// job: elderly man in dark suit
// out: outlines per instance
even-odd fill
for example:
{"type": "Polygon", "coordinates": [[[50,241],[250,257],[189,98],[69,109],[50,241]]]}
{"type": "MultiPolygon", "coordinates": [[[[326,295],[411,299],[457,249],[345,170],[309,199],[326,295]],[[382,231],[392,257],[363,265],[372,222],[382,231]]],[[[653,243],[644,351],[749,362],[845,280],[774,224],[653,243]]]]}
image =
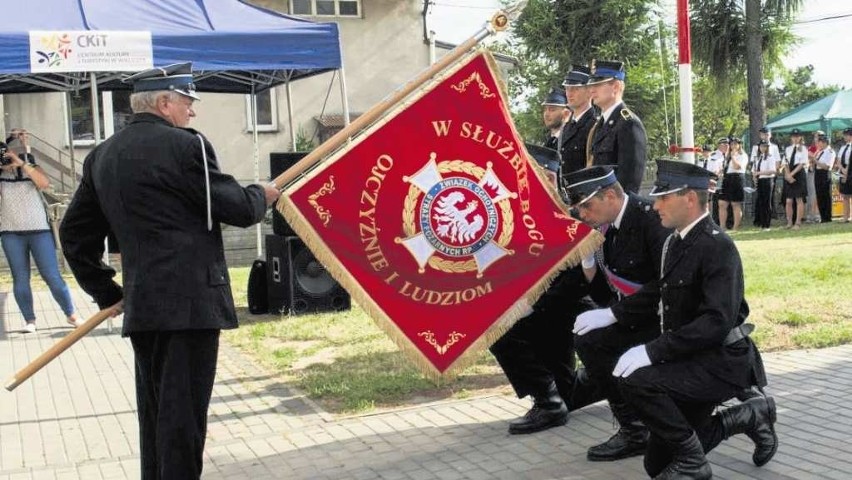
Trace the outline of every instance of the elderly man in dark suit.
{"type": "Polygon", "coordinates": [[[61,225],[63,251],[81,287],[104,309],[123,300],[124,320],[122,335],[129,336],[134,351],[143,479],[194,479],[201,475],[209,403],[215,375],[220,330],[238,326],[224,255],[220,223],[245,227],[261,221],[267,207],[277,199],[279,192],[271,186],[240,186],[234,178],[220,171],[212,145],[201,135],[185,127],[195,115],[192,105],[196,98],[190,64],[179,64],[142,72],[130,78],[135,88],[130,100],[134,114],[129,125],[93,150],[85,160],[81,182],[61,225]],[[101,262],[107,234],[114,233],[122,257],[123,289],[113,279],[115,271],[101,262]]]}
{"type": "Polygon", "coordinates": [[[709,479],[713,475],[705,454],[731,435],[746,433],[756,445],[752,460],[759,466],[769,461],[777,449],[778,441],[774,430],[775,404],[772,398],[761,395],[712,415],[718,405],[753,385],[763,388],[766,383],[759,352],[748,336],[752,327],[743,323],[748,314],[741,261],[734,243],[708,216],[706,195],[713,175],[701,167],[687,163],[658,161],[658,178],[652,193],[663,225],[675,229],[663,247],[660,277],[608,309],[587,312],[583,321],[587,328],[596,329],[615,324],[628,328],[640,326],[659,317],[662,331],[659,337],[631,348],[620,357],[612,372],[622,394],[651,432],[645,459],[645,470],[655,479],[709,479]]]}
{"type": "MultiPolygon", "coordinates": [[[[652,209],[649,201],[624,191],[618,182],[612,166],[594,166],[566,175],[566,192],[576,217],[604,231],[605,242],[593,258],[584,260],[583,265],[586,277],[591,282],[590,295],[597,305],[608,306],[633,293],[644,284],[659,277],[659,260],[664,242],[671,231],[662,226],[658,215],[652,209]]],[[[596,330],[587,329],[580,314],[574,327],[576,349],[585,366],[590,382],[577,386],[587,388],[594,386],[603,391],[619,424],[618,432],[605,442],[590,448],[587,455],[590,461],[610,461],[642,454],[647,444],[648,432],[632,408],[621,397],[611,373],[617,359],[630,347],[647,342],[659,335],[659,322],[653,319],[632,328],[626,328],[616,325],[596,330]]]]}
{"type": "Polygon", "coordinates": [[[639,117],[625,106],[622,99],[625,87],[624,63],[615,61],[593,61],[591,78],[588,83],[594,103],[601,111],[600,117],[594,128],[591,150],[591,165],[617,165],[617,179],[626,192],[639,193],[646,165],[647,136],[643,125],[639,117]]]}

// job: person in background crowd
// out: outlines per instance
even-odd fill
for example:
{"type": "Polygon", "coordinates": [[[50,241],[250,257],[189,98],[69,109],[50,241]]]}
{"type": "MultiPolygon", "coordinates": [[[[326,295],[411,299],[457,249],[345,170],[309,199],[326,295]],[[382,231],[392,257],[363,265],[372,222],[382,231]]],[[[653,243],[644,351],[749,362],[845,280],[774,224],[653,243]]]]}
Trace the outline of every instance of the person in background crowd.
{"type": "Polygon", "coordinates": [[[766,126],[759,128],[759,133],[760,139],[758,143],[753,146],[750,158],[750,165],[752,165],[752,169],[758,154],[759,142],[767,141],[769,155],[773,156],[776,160],[780,161],[781,157],[778,145],[771,140],[772,135],[770,129],[766,126]]]}
{"type": "Polygon", "coordinates": [[[781,171],[784,175],[783,196],[785,200],[785,211],[787,222],[786,228],[799,229],[804,218],[804,200],[807,195],[807,180],[808,152],[802,141],[802,132],[798,129],[793,129],[790,135],[792,144],[785,149],[785,160],[781,165],[781,171]],[[795,203],[795,212],[792,208],[795,203]]]}
{"type": "Polygon", "coordinates": [[[609,308],[585,312],[582,317],[596,329],[616,325],[626,328],[637,328],[658,316],[662,330],[658,337],[629,349],[619,357],[611,374],[617,381],[621,393],[651,432],[644,458],[644,467],[650,477],[661,480],[710,479],[713,473],[705,455],[728,437],[744,433],[756,444],[751,460],[760,467],[772,459],[778,448],[778,438],[775,432],[776,408],[774,400],[762,394],[712,415],[719,404],[732,398],[741,390],[753,386],[766,387],[766,378],[759,352],[749,335],[754,326],[744,323],[750,310],[745,299],[742,263],[734,242],[708,218],[706,194],[712,174],[693,164],[675,161],[658,161],[657,179],[652,195],[663,226],[675,229],[663,246],[661,276],[609,308]]]}
{"type": "MultiPolygon", "coordinates": [[[[723,170],[730,148],[730,139],[727,137],[723,137],[717,140],[717,148],[710,154],[709,158],[704,167],[707,171],[713,174],[720,179],[724,176],[723,170]]],[[[709,194],[708,200],[712,219],[718,223],[719,217],[718,196],[714,187],[709,194]]],[[[721,180],[718,185],[721,186],[721,180]]]]}
{"type": "Polygon", "coordinates": [[[825,135],[823,131],[818,130],[813,133],[812,142],[807,148],[808,154],[808,164],[806,169],[807,181],[806,179],[807,189],[807,195],[805,200],[806,214],[805,223],[819,223],[820,216],[819,215],[815,184],[815,169],[816,155],[819,149],[818,140],[819,137],[825,135]]]}
{"type": "Polygon", "coordinates": [[[813,165],[815,170],[814,177],[817,204],[821,223],[827,223],[832,221],[831,183],[831,170],[833,169],[835,161],[835,153],[831,147],[829,139],[824,135],[817,138],[817,143],[818,149],[814,156],[814,160],[813,165]]]}
{"type": "Polygon", "coordinates": [[[848,128],[843,131],[844,144],[841,148],[835,166],[836,171],[839,173],[839,191],[842,201],[842,222],[847,223],[852,222],[852,128],[848,128]]]}
{"type": "Polygon", "coordinates": [[[728,211],[728,205],[732,205],[733,217],[732,231],[738,231],[742,218],[742,203],[744,199],[744,188],[743,181],[748,157],[742,150],[740,140],[733,137],[730,141],[730,152],[726,155],[723,167],[724,174],[721,192],[717,192],[719,212],[719,225],[724,230],[726,226],[728,211]]]}
{"type": "Polygon", "coordinates": [[[755,226],[759,227],[766,231],[770,230],[772,215],[773,190],[775,179],[779,164],[779,159],[772,154],[769,143],[762,139],[757,146],[759,151],[754,159],[752,172],[757,191],[755,206],[754,222],[755,226]]]}
{"type": "Polygon", "coordinates": [[[196,99],[190,62],[146,70],[129,77],[135,91],[129,98],[134,115],[128,125],[95,148],[85,159],[82,178],[61,225],[61,237],[66,258],[81,287],[104,309],[120,302],[124,312],[123,335],[129,337],[134,352],[142,480],[199,479],[202,471],[208,408],[215,378],[220,330],[237,328],[237,319],[223,247],[221,223],[246,227],[263,220],[267,208],[277,200],[280,192],[272,185],[241,186],[233,177],[220,171],[213,145],[199,133],[186,127],[195,115],[193,104],[196,99]],[[110,232],[115,234],[121,255],[123,288],[113,280],[116,271],[102,263],[105,239],[110,232]]]}
{"type": "Polygon", "coordinates": [[[699,154],[697,154],[697,164],[703,168],[707,169],[708,164],[711,156],[714,150],[710,144],[704,144],[702,147],[702,152],[699,154]]]}
{"type": "Polygon", "coordinates": [[[564,124],[567,120],[570,114],[567,104],[567,100],[565,93],[562,89],[553,88],[542,103],[542,116],[544,125],[548,133],[543,143],[544,147],[558,151],[559,143],[559,137],[564,124]]]}
{"type": "Polygon", "coordinates": [[[0,142],[2,157],[0,176],[0,240],[12,274],[14,298],[25,320],[24,332],[31,333],[37,330],[31,286],[31,256],[34,261],[52,296],[62,310],[69,324],[77,328],[79,324],[69,289],[61,275],[56,254],[56,244],[45,202],[41,191],[49,187],[49,179],[36,163],[35,158],[30,152],[28,131],[15,127],[7,139],[8,145],[0,142]]]}
{"type": "Polygon", "coordinates": [[[639,117],[625,106],[622,99],[625,87],[625,77],[624,64],[619,61],[592,61],[592,75],[589,81],[593,101],[601,111],[601,116],[593,128],[591,152],[591,159],[587,161],[587,166],[596,165],[617,165],[616,175],[625,192],[639,193],[646,166],[647,136],[643,125],[639,117]]]}
{"type": "Polygon", "coordinates": [[[560,143],[560,150],[562,162],[562,176],[566,175],[585,167],[590,143],[590,132],[598,117],[598,112],[591,102],[591,91],[587,84],[590,77],[590,68],[582,65],[574,65],[564,79],[563,85],[571,113],[570,119],[563,128],[560,143]]]}

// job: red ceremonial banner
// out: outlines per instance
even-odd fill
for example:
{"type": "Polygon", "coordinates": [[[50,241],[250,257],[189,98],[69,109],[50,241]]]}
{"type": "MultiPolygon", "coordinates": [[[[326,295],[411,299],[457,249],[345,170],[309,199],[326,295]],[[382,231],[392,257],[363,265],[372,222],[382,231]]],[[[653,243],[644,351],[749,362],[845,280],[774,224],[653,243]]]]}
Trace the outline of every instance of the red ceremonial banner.
{"type": "Polygon", "coordinates": [[[460,369],[522,317],[560,271],[598,248],[602,236],[572,218],[541,170],[530,158],[515,130],[493,58],[486,52],[478,52],[440,74],[432,83],[286,189],[278,204],[283,214],[324,266],[349,292],[354,299],[426,374],[434,377],[460,369]]]}

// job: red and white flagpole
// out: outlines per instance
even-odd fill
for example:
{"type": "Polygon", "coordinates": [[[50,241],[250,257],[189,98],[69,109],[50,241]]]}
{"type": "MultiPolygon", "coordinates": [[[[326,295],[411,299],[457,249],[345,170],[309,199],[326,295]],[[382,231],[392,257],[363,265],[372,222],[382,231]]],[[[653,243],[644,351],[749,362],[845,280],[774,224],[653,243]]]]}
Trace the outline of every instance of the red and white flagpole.
{"type": "Polygon", "coordinates": [[[692,84],[690,24],[688,6],[688,0],[677,0],[678,34],[678,47],[679,53],[678,66],[680,90],[681,132],[680,160],[695,164],[693,120],[692,84]]]}

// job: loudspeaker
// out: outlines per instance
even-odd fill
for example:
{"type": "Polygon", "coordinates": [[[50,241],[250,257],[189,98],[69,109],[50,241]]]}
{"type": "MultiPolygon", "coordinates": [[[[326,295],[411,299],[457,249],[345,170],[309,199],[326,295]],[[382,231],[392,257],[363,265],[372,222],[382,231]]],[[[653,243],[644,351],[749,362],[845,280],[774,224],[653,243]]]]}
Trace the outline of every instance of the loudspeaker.
{"type": "Polygon", "coordinates": [[[248,278],[247,297],[249,311],[253,314],[264,314],[268,312],[268,297],[266,261],[258,259],[253,262],[248,278]]]}
{"type": "Polygon", "coordinates": [[[302,314],[306,313],[343,310],[351,308],[350,296],[331,276],[298,237],[290,236],[266,235],[267,267],[268,307],[270,313],[279,313],[302,314]]]}
{"type": "MultiPolygon", "coordinates": [[[[274,179],[286,170],[294,165],[310,152],[282,152],[276,153],[274,152],[270,154],[270,178],[274,179]]],[[[278,208],[272,208],[272,223],[273,231],[276,235],[295,236],[296,234],[277,209],[278,208]]]]}

